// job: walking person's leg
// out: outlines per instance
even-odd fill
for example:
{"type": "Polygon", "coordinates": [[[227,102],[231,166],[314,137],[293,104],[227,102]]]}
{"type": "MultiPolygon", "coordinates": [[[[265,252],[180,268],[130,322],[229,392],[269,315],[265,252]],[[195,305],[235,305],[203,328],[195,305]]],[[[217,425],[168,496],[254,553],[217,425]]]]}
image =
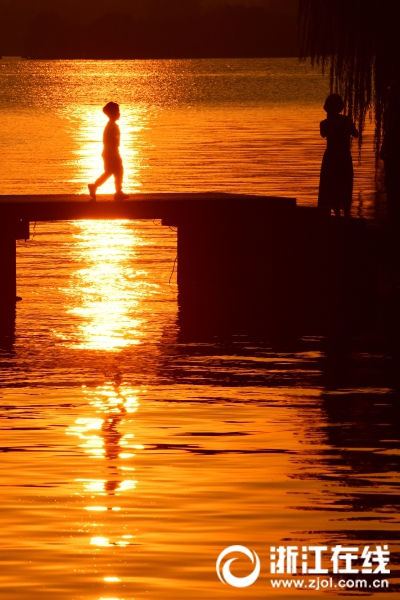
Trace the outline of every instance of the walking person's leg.
{"type": "Polygon", "coordinates": [[[92,184],[88,184],[89,193],[92,200],[96,200],[96,196],[97,188],[104,184],[109,178],[112,174],[109,170],[105,170],[103,174],[92,184]]]}
{"type": "Polygon", "coordinates": [[[114,198],[117,200],[120,200],[125,199],[129,197],[129,195],[124,193],[122,189],[124,169],[123,168],[122,161],[114,172],[115,189],[116,191],[114,198]]]}

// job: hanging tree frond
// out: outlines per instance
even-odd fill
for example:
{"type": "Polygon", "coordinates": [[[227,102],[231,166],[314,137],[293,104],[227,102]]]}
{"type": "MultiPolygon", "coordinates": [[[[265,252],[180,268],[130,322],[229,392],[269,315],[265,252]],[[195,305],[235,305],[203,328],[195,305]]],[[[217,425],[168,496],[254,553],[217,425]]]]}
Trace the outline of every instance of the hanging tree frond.
{"type": "Polygon", "coordinates": [[[331,90],[342,95],[348,113],[355,121],[360,131],[359,143],[362,144],[362,133],[367,113],[373,109],[375,120],[375,132],[376,150],[378,154],[382,132],[387,91],[389,84],[398,83],[400,79],[399,65],[400,47],[400,36],[396,14],[398,10],[398,0],[299,0],[299,16],[301,51],[301,59],[311,59],[312,64],[320,65],[325,72],[329,68],[331,90]]]}

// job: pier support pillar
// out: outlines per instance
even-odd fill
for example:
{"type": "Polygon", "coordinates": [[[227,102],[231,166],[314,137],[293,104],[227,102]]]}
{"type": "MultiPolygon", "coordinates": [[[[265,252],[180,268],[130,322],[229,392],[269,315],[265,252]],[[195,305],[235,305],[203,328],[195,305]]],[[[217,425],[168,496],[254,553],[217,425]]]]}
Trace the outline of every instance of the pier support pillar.
{"type": "Polygon", "coordinates": [[[285,212],[275,211],[266,219],[263,213],[260,218],[232,215],[221,215],[220,219],[204,217],[182,219],[178,224],[178,299],[181,328],[187,331],[195,330],[206,333],[207,328],[218,329],[222,332],[231,330],[233,325],[238,329],[252,327],[259,331],[262,323],[276,322],[278,318],[287,322],[289,308],[293,303],[294,264],[292,238],[292,223],[285,212]]]}
{"type": "Polygon", "coordinates": [[[0,224],[0,307],[3,311],[10,309],[14,310],[17,298],[16,279],[16,239],[29,239],[29,221],[25,219],[15,218],[16,219],[6,220],[0,224]]]}
{"type": "Polygon", "coordinates": [[[16,242],[14,228],[12,227],[2,226],[0,230],[0,305],[2,309],[11,307],[15,305],[16,297],[16,242]]]}

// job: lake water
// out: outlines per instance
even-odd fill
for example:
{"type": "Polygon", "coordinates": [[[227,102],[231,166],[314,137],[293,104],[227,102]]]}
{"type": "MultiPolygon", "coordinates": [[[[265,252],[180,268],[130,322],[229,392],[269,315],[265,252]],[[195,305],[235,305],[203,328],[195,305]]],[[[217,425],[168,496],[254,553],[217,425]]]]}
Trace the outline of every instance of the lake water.
{"type": "MultiPolygon", "coordinates": [[[[7,323],[0,334],[0,531],[0,591],[4,600],[38,599],[121,600],[185,600],[304,597],[300,590],[272,589],[268,573],[270,546],[318,546],[373,547],[388,544],[393,555],[399,548],[395,527],[398,510],[398,430],[395,419],[398,384],[388,355],[378,341],[353,340],[344,351],[317,336],[274,342],[244,335],[196,340],[182,337],[179,325],[175,272],[176,232],[158,222],[82,221],[31,225],[31,240],[18,243],[18,303],[15,323],[7,323]],[[225,546],[244,544],[259,554],[263,568],[258,582],[245,589],[235,589],[218,581],[214,563],[225,546]]],[[[317,129],[328,84],[324,78],[292,59],[266,60],[68,62],[0,61],[0,135],[2,170],[0,193],[85,193],[87,184],[101,169],[102,105],[111,98],[121,103],[122,151],[128,192],[221,190],[296,196],[300,204],[315,204],[320,160],[324,146],[317,129]]],[[[368,127],[361,166],[355,161],[354,214],[374,215],[374,180],[371,131],[368,127]]],[[[342,597],[354,593],[380,599],[397,593],[393,574],[390,589],[310,591],[305,597],[342,597]]],[[[238,567],[237,574],[250,572],[245,558],[238,567]]]]}

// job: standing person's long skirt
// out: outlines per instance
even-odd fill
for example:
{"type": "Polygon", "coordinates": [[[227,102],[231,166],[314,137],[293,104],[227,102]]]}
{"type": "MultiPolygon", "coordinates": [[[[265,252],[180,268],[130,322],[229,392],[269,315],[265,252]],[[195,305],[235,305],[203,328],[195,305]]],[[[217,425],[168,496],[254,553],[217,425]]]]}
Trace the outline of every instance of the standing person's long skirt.
{"type": "Polygon", "coordinates": [[[344,209],[345,213],[349,213],[351,208],[353,184],[353,167],[351,153],[336,153],[326,150],[323,157],[321,168],[319,191],[318,207],[336,210],[344,209]]]}

